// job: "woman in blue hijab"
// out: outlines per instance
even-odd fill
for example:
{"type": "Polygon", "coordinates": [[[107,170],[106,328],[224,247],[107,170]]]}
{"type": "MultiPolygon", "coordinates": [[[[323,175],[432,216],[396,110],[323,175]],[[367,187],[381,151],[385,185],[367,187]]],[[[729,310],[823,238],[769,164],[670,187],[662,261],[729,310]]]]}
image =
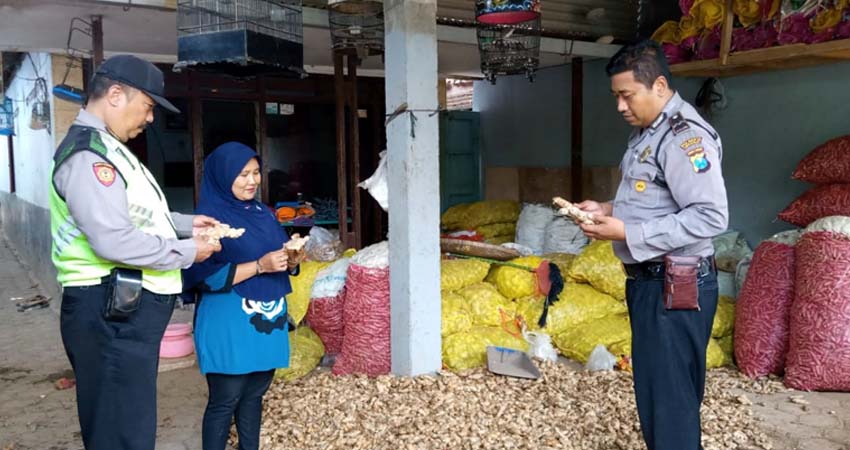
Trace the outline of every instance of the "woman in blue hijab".
{"type": "Polygon", "coordinates": [[[194,337],[200,371],[207,377],[209,397],[203,421],[202,436],[203,450],[224,450],[229,434],[231,421],[235,414],[240,450],[258,450],[263,396],[271,384],[275,368],[289,367],[288,317],[285,296],[291,292],[289,275],[297,275],[298,261],[289,260],[283,246],[288,238],[271,211],[255,199],[261,180],[261,160],[251,148],[236,142],[228,142],[216,148],[206,159],[199,203],[195,213],[208,215],[234,228],[244,228],[244,234],[238,239],[221,239],[222,251],[202,263],[183,271],[184,289],[199,294],[196,312],[194,337]]]}

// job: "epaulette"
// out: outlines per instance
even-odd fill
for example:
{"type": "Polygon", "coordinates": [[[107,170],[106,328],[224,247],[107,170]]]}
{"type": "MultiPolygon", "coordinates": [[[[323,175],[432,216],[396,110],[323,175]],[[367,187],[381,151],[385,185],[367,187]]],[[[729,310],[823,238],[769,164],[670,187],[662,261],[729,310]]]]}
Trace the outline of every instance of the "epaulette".
{"type": "Polygon", "coordinates": [[[675,113],[668,121],[670,128],[675,136],[681,133],[690,129],[688,122],[680,113],[675,113]]]}

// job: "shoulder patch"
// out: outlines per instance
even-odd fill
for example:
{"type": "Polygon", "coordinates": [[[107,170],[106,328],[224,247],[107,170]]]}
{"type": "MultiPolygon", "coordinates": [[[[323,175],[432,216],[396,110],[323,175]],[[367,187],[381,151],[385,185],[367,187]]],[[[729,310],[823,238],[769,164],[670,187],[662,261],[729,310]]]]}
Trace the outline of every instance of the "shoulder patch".
{"type": "Polygon", "coordinates": [[[702,143],[702,137],[696,136],[698,137],[692,137],[685,140],[680,144],[680,148],[683,150],[687,151],[693,147],[694,147],[702,143]]]}
{"type": "Polygon", "coordinates": [[[688,156],[695,172],[698,173],[705,173],[712,167],[706,156],[703,148],[700,147],[688,153],[688,156]]]}
{"type": "Polygon", "coordinates": [[[113,184],[115,180],[116,174],[115,170],[113,166],[107,163],[103,162],[93,163],[93,170],[96,177],[99,182],[104,186],[109,187],[113,184]]]}
{"type": "Polygon", "coordinates": [[[677,113],[669,119],[669,123],[672,131],[675,136],[681,133],[690,129],[690,125],[688,123],[680,113],[677,113]]]}

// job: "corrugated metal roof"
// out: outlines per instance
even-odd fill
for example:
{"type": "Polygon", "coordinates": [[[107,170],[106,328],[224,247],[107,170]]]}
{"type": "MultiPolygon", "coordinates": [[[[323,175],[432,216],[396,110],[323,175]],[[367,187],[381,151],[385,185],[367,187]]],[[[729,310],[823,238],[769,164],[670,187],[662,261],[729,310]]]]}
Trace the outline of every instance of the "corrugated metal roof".
{"type": "MultiPolygon", "coordinates": [[[[544,35],[592,40],[608,35],[625,40],[634,38],[637,28],[637,8],[638,0],[541,0],[542,24],[544,35]],[[594,14],[588,15],[592,10],[598,10],[594,14]]],[[[438,22],[474,25],[475,16],[475,0],[437,0],[438,8],[438,22]]],[[[323,9],[327,7],[327,0],[303,0],[303,5],[323,9]]]]}

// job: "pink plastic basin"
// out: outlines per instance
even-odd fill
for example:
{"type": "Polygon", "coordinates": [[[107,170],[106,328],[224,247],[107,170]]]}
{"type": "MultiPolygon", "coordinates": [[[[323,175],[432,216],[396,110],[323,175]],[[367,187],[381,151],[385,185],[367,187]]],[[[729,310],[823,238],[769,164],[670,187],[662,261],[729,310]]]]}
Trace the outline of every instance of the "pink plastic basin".
{"type": "Polygon", "coordinates": [[[164,358],[178,358],[188,356],[194,352],[193,338],[191,334],[192,328],[190,324],[177,323],[179,324],[169,324],[166,329],[160,347],[160,356],[164,358]]]}

